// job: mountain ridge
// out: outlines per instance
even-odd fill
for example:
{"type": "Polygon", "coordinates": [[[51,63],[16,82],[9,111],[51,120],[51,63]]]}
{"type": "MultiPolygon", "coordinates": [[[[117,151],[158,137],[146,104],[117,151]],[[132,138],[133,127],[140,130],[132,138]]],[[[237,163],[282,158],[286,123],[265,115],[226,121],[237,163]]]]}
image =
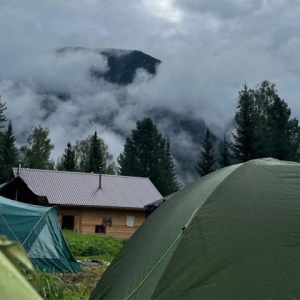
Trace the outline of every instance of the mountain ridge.
{"type": "Polygon", "coordinates": [[[94,67],[90,71],[91,76],[97,79],[102,78],[107,81],[113,83],[124,86],[129,84],[133,82],[135,73],[139,68],[143,69],[152,75],[155,75],[157,66],[161,63],[161,61],[141,51],[137,50],[128,50],[118,49],[114,48],[92,49],[81,47],[65,47],[56,49],[57,54],[65,54],[78,51],[98,53],[106,57],[108,64],[109,70],[104,72],[94,67]]]}

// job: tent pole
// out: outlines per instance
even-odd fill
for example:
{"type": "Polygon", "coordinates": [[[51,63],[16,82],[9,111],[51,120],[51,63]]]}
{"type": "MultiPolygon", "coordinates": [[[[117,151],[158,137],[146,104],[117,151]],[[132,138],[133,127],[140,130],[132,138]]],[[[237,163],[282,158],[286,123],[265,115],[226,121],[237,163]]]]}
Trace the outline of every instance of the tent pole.
{"type": "Polygon", "coordinates": [[[19,240],[9,225],[6,221],[4,217],[1,213],[0,211],[0,215],[7,226],[10,230],[17,241],[20,242],[19,240]]]}
{"type": "Polygon", "coordinates": [[[34,231],[41,221],[45,216],[47,213],[48,215],[48,212],[54,208],[57,208],[54,206],[52,207],[44,213],[35,225],[28,235],[24,241],[22,245],[24,246],[28,239],[34,231]]]}

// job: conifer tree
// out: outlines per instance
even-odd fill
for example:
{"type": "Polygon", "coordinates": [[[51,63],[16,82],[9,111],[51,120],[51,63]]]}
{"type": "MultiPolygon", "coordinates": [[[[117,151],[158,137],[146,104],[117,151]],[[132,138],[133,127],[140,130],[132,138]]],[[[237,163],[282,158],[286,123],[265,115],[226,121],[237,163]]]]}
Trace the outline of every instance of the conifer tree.
{"type": "Polygon", "coordinates": [[[1,123],[6,123],[7,120],[5,114],[4,116],[4,112],[7,108],[6,105],[6,103],[2,103],[1,100],[1,94],[0,97],[0,129],[5,128],[5,125],[1,125],[1,123]]]}
{"type": "Polygon", "coordinates": [[[76,142],[74,147],[76,160],[76,169],[81,172],[92,172],[99,173],[101,166],[101,172],[105,174],[116,174],[117,170],[115,163],[111,160],[113,160],[113,156],[109,152],[108,146],[105,144],[104,140],[99,137],[96,131],[94,134],[89,136],[85,139],[76,142]],[[99,152],[99,145],[100,147],[100,155],[99,152]]]}
{"type": "Polygon", "coordinates": [[[271,104],[268,106],[266,123],[264,135],[265,146],[266,150],[265,149],[266,156],[276,158],[282,160],[288,160],[297,161],[299,158],[300,132],[297,119],[290,119],[291,111],[288,107],[287,103],[276,95],[273,100],[271,104]]]}
{"type": "Polygon", "coordinates": [[[243,90],[239,92],[239,98],[238,102],[237,111],[235,115],[236,129],[236,133],[232,133],[235,141],[230,144],[230,147],[236,159],[243,162],[247,161],[251,159],[258,158],[257,147],[256,129],[257,121],[257,113],[255,109],[255,104],[253,96],[253,91],[248,89],[246,83],[243,90]]]}
{"type": "Polygon", "coordinates": [[[162,150],[164,146],[164,141],[156,126],[150,118],[145,118],[141,121],[137,121],[136,125],[136,129],[132,130],[131,136],[127,138],[124,147],[124,151],[119,155],[118,162],[120,166],[119,171],[121,175],[148,177],[154,183],[151,178],[156,181],[154,177],[159,175],[160,171],[160,165],[162,158],[162,150]]]}
{"type": "Polygon", "coordinates": [[[92,136],[90,145],[88,163],[88,172],[99,173],[100,168],[102,171],[103,167],[103,157],[101,149],[100,141],[98,137],[96,130],[95,132],[92,136]]]}
{"type": "Polygon", "coordinates": [[[164,177],[164,183],[163,187],[162,194],[167,195],[171,194],[179,190],[180,189],[180,185],[177,180],[176,175],[176,171],[171,152],[170,146],[170,142],[167,138],[165,145],[165,152],[164,157],[165,155],[163,170],[165,172],[164,177]]]}
{"type": "Polygon", "coordinates": [[[171,155],[169,142],[165,140],[159,132],[156,126],[150,118],[145,118],[136,122],[136,129],[133,129],[130,136],[126,139],[123,151],[118,158],[119,172],[122,175],[144,177],[148,177],[163,196],[170,194],[178,190],[179,186],[175,177],[175,167],[171,155]]]}
{"type": "Polygon", "coordinates": [[[224,136],[223,142],[221,146],[220,153],[219,165],[221,168],[226,167],[230,165],[231,165],[231,161],[230,157],[229,146],[227,141],[225,135],[224,136]]]}
{"type": "Polygon", "coordinates": [[[72,171],[76,171],[76,164],[75,151],[72,146],[70,142],[67,143],[67,148],[66,148],[62,157],[57,167],[59,170],[72,171]]]}
{"type": "Polygon", "coordinates": [[[297,118],[291,119],[291,111],[286,102],[278,96],[275,84],[265,80],[257,86],[255,90],[249,90],[245,84],[244,89],[239,93],[239,99],[237,109],[235,116],[236,126],[236,133],[233,134],[234,140],[230,145],[232,151],[235,159],[244,162],[252,159],[264,157],[271,157],[283,160],[299,161],[300,135],[300,130],[297,118]]]}
{"type": "Polygon", "coordinates": [[[15,145],[15,138],[13,130],[13,128],[11,120],[10,120],[8,124],[8,126],[6,130],[3,134],[2,139],[0,150],[0,160],[1,164],[0,177],[0,183],[2,183],[8,181],[10,176],[10,172],[12,168],[17,166],[18,162],[18,150],[16,146],[15,145]]]}
{"type": "Polygon", "coordinates": [[[209,128],[206,128],[206,133],[205,137],[203,150],[202,150],[200,155],[200,159],[197,163],[196,169],[198,173],[200,176],[204,176],[216,170],[217,166],[216,165],[216,159],[213,147],[210,136],[210,132],[209,128]]]}

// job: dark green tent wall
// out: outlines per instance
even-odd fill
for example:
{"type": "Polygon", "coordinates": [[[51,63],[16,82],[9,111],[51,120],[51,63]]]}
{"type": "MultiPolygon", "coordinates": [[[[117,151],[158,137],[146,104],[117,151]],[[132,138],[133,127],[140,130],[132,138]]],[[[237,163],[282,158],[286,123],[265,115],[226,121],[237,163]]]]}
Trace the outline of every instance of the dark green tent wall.
{"type": "Polygon", "coordinates": [[[126,244],[100,279],[91,296],[90,300],[107,299],[283,299],[300,299],[300,164],[269,159],[259,159],[221,169],[204,177],[183,189],[167,201],[152,214],[126,244]]]}
{"type": "Polygon", "coordinates": [[[81,269],[68,247],[60,229],[57,216],[59,210],[55,207],[45,207],[26,204],[0,197],[0,234],[5,236],[12,241],[19,241],[23,246],[32,262],[38,269],[48,272],[64,272],[66,273],[80,271],[81,269]]]}

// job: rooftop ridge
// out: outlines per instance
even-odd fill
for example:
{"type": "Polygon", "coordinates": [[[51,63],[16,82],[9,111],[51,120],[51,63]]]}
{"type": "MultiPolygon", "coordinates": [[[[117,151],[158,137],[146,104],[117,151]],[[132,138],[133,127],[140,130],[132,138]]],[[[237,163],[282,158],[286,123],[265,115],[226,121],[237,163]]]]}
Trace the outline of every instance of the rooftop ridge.
{"type": "MultiPolygon", "coordinates": [[[[19,172],[26,171],[44,172],[47,173],[62,173],[69,174],[84,175],[88,175],[92,176],[93,175],[98,176],[99,174],[100,173],[96,173],[90,172],[92,173],[82,172],[73,171],[55,170],[36,169],[26,168],[21,168],[21,171],[19,172]]],[[[110,174],[101,173],[102,176],[113,177],[118,177],[136,179],[144,179],[149,180],[149,178],[148,177],[130,176],[126,175],[110,174]]],[[[16,167],[12,167],[13,171],[17,171],[19,169],[16,167]]]]}

